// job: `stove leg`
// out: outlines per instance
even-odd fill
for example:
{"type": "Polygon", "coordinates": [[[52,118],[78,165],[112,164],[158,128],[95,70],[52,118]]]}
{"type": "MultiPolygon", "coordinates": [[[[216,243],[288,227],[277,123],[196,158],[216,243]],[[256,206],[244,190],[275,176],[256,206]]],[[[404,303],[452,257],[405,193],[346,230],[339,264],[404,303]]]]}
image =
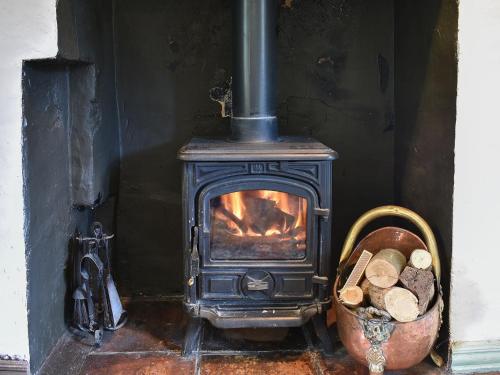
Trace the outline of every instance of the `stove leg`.
{"type": "Polygon", "coordinates": [[[198,352],[200,348],[203,333],[204,325],[204,320],[201,318],[194,318],[190,317],[184,340],[182,354],[183,357],[190,357],[198,352]]]}
{"type": "Polygon", "coordinates": [[[311,318],[313,325],[315,333],[320,342],[320,346],[325,356],[333,356],[334,352],[332,340],[329,334],[326,323],[326,314],[318,314],[311,318]]]}

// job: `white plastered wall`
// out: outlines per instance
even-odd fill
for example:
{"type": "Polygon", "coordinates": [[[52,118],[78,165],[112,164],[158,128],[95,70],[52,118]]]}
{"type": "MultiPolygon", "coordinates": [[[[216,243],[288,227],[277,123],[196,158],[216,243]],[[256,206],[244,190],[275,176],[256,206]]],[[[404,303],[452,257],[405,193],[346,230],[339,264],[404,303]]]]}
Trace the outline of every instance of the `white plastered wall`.
{"type": "Polygon", "coordinates": [[[461,0],[459,6],[459,42],[458,87],[455,156],[455,188],[454,197],[452,282],[450,322],[451,326],[451,340],[456,343],[495,340],[500,340],[500,243],[499,239],[500,231],[500,0],[461,0]]]}
{"type": "Polygon", "coordinates": [[[29,357],[26,294],[26,270],[24,232],[22,162],[22,145],[21,141],[22,119],[22,60],[55,57],[57,49],[56,0],[0,0],[0,355],[8,355],[26,359],[29,357]]]}

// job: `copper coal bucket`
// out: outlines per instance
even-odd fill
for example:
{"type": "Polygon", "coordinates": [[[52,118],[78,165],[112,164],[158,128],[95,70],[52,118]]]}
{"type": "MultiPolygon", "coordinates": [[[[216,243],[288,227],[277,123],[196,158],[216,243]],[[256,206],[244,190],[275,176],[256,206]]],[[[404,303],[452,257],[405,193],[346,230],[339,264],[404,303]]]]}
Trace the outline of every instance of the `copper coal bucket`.
{"type": "Polygon", "coordinates": [[[441,267],[435,238],[428,224],[416,213],[406,208],[395,206],[383,206],[368,211],[358,219],[350,229],[343,247],[333,293],[339,336],[349,354],[359,362],[369,367],[370,374],[383,374],[384,369],[393,370],[406,369],[420,363],[426,356],[430,354],[436,340],[441,323],[441,314],[443,306],[442,295],[440,283],[441,267]],[[345,306],[339,301],[337,291],[345,280],[350,266],[355,263],[364,249],[368,250],[374,254],[385,248],[392,248],[400,250],[409,258],[411,251],[417,248],[428,249],[433,259],[433,267],[436,278],[436,296],[432,307],[415,321],[404,323],[389,320],[382,312],[380,317],[370,319],[363,318],[345,306]],[[417,236],[411,232],[401,228],[393,227],[384,227],[369,234],[361,240],[353,251],[353,246],[361,230],[372,220],[387,216],[394,216],[406,219],[413,223],[422,233],[425,243],[417,236]]]}

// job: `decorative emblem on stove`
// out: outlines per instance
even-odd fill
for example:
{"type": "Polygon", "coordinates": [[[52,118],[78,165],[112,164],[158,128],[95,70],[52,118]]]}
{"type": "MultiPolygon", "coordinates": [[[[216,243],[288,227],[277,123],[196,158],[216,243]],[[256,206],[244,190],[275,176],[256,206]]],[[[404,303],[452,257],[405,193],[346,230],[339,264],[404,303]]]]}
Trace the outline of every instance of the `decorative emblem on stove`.
{"type": "Polygon", "coordinates": [[[248,271],[242,279],[241,285],[243,291],[245,295],[252,299],[266,299],[272,296],[274,288],[274,280],[269,272],[262,271],[248,271]]]}
{"type": "Polygon", "coordinates": [[[251,173],[258,174],[262,173],[265,171],[265,167],[263,163],[251,163],[250,166],[251,173]]]}

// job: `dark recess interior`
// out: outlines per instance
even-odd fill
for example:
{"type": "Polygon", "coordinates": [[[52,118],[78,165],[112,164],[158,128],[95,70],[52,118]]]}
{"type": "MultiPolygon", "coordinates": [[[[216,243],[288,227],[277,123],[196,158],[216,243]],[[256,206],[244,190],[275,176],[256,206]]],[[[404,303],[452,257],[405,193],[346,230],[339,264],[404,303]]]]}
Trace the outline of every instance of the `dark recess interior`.
{"type": "MultiPolygon", "coordinates": [[[[27,239],[29,326],[32,373],[36,371],[66,329],[68,297],[68,240],[75,230],[85,231],[92,220],[101,220],[117,237],[114,253],[114,274],[122,296],[166,296],[182,292],[181,215],[181,169],[175,153],[191,136],[229,135],[229,119],[221,117],[221,105],[209,99],[209,89],[225,85],[231,74],[231,0],[140,1],[126,0],[62,0],[58,1],[59,53],[56,59],[24,62],[24,171],[27,214],[27,239]]],[[[456,79],[457,4],[455,0],[394,1],[296,0],[283,2],[279,16],[278,41],[278,93],[280,133],[284,135],[310,135],[338,151],[341,158],[334,163],[333,246],[336,257],[351,223],[363,212],[378,205],[394,203],[412,208],[428,220],[437,235],[444,260],[444,275],[448,275],[451,252],[451,237],[456,79]]],[[[450,281],[445,277],[444,286],[447,295],[450,281]]],[[[447,337],[447,328],[442,329],[443,340],[447,337]]]]}

